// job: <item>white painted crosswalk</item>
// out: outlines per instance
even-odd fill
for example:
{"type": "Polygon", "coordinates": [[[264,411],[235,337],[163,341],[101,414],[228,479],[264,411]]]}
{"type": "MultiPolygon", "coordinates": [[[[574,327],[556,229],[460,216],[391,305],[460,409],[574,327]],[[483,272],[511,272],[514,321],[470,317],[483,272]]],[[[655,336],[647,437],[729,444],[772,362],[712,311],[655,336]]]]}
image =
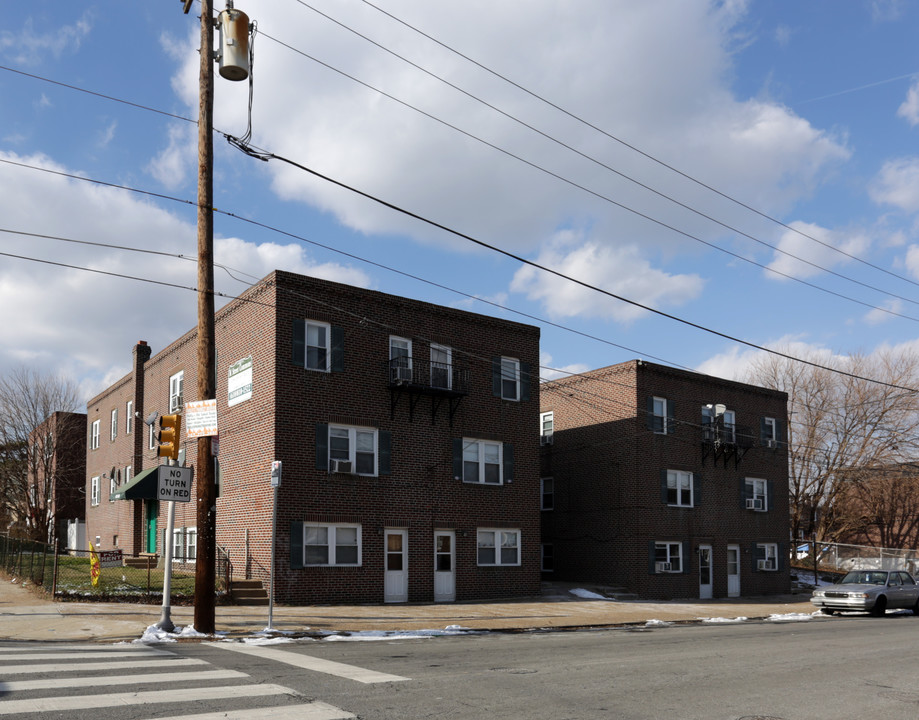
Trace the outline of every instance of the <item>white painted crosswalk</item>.
{"type": "Polygon", "coordinates": [[[183,657],[171,652],[146,646],[63,646],[5,647],[0,643],[0,717],[41,718],[53,713],[105,710],[104,717],[116,719],[121,708],[127,713],[124,717],[139,718],[145,706],[150,706],[151,717],[162,718],[163,710],[189,707],[199,711],[211,703],[215,712],[173,715],[165,720],[215,720],[219,718],[243,719],[262,716],[286,720],[346,720],[357,716],[332,705],[315,701],[311,702],[292,689],[278,684],[253,682],[245,672],[215,668],[204,660],[183,657]],[[246,708],[233,709],[245,702],[246,708]],[[266,700],[274,704],[260,706],[266,700]],[[120,686],[124,690],[111,692],[120,686]]]}

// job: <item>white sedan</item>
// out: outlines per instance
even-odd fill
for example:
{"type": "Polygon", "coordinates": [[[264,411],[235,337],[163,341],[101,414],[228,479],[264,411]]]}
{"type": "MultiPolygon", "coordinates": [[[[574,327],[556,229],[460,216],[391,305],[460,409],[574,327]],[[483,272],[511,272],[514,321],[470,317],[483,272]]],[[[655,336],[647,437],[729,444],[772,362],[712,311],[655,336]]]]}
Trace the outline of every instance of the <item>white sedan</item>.
{"type": "Polygon", "coordinates": [[[882,616],[887,609],[910,609],[919,616],[919,586],[916,581],[908,572],[901,571],[857,570],[847,573],[839,583],[813,591],[811,603],[825,614],[832,614],[837,611],[868,611],[877,616],[882,616]]]}

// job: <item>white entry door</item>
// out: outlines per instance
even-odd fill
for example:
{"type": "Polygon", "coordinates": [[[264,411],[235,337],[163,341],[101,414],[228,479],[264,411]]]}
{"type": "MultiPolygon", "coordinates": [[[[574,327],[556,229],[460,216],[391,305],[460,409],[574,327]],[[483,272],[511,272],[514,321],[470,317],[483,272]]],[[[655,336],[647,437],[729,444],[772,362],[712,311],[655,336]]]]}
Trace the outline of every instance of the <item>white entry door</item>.
{"type": "Polygon", "coordinates": [[[447,602],[455,600],[455,532],[451,530],[437,530],[434,535],[435,554],[434,559],[434,596],[435,602],[447,602]]]}
{"type": "Polygon", "coordinates": [[[712,598],[713,594],[712,583],[712,547],[709,545],[700,545],[698,549],[699,563],[699,582],[700,586],[699,595],[700,599],[707,599],[712,598]]]}
{"type": "Polygon", "coordinates": [[[408,531],[403,529],[385,529],[385,547],[384,602],[406,602],[408,598],[408,531]]]}
{"type": "Polygon", "coordinates": [[[729,597],[740,597],[740,545],[727,545],[727,593],[729,597]]]}

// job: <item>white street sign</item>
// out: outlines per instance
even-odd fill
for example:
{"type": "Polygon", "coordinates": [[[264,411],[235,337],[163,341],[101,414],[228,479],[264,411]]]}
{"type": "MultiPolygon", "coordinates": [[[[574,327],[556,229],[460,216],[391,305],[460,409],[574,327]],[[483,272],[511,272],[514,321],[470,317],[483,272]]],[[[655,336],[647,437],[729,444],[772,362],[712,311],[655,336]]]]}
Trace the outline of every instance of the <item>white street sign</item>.
{"type": "Polygon", "coordinates": [[[193,468],[187,467],[160,465],[158,469],[158,500],[182,502],[190,502],[191,498],[192,477],[193,468]]]}
{"type": "Polygon", "coordinates": [[[184,406],[184,413],[186,433],[186,438],[188,439],[218,435],[217,410],[217,404],[216,399],[207,400],[186,402],[184,406]]]}

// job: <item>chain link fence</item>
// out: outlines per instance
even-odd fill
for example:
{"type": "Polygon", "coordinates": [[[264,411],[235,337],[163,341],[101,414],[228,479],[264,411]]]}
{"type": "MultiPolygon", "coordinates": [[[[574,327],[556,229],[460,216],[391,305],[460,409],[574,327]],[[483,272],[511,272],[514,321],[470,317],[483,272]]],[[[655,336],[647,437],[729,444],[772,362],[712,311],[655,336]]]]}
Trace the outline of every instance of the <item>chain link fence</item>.
{"type": "Polygon", "coordinates": [[[795,546],[792,564],[807,570],[816,568],[820,571],[838,573],[843,573],[853,570],[905,570],[916,577],[919,570],[919,551],[912,549],[881,548],[848,544],[802,541],[795,546]]]}
{"type": "MultiPolygon", "coordinates": [[[[165,566],[163,557],[150,555],[128,556],[119,551],[97,552],[99,563],[97,583],[92,583],[92,565],[90,551],[68,550],[58,553],[54,545],[0,535],[0,567],[12,578],[29,582],[58,599],[161,603],[165,566]]],[[[195,562],[193,558],[178,557],[173,560],[171,579],[171,598],[177,604],[193,602],[195,582],[195,562]]],[[[232,570],[226,553],[218,552],[216,579],[218,599],[228,597],[232,570]]]]}

